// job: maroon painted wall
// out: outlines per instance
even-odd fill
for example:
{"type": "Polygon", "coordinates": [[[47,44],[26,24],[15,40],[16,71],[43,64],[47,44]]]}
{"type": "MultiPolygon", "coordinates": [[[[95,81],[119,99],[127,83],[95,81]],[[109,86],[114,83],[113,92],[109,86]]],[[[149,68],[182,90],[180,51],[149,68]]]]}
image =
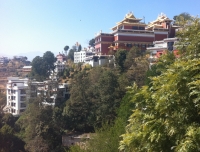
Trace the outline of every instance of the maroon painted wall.
{"type": "Polygon", "coordinates": [[[144,42],[153,42],[154,41],[154,37],[146,37],[132,36],[118,36],[118,40],[123,41],[131,41],[144,42]]]}
{"type": "Polygon", "coordinates": [[[102,36],[101,39],[101,41],[105,41],[112,42],[114,41],[114,36],[108,36],[110,37],[106,36],[107,37],[102,36]]]}
{"type": "Polygon", "coordinates": [[[101,50],[102,52],[101,51],[102,55],[108,54],[109,50],[109,48],[107,48],[111,45],[109,44],[102,44],[101,50]]]}
{"type": "Polygon", "coordinates": [[[155,40],[153,41],[159,41],[164,39],[167,38],[167,34],[155,34],[155,40]]]}

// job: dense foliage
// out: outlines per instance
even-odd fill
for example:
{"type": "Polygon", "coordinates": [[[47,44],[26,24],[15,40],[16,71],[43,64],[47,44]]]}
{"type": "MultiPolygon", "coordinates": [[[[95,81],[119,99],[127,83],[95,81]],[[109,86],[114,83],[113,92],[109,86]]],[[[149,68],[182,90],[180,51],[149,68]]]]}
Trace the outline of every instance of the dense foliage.
{"type": "Polygon", "coordinates": [[[41,81],[47,78],[50,74],[51,70],[54,70],[54,66],[55,58],[53,53],[49,51],[48,51],[44,53],[43,57],[37,56],[34,58],[31,64],[32,66],[31,77],[36,79],[37,80],[41,81]]]}
{"type": "Polygon", "coordinates": [[[200,101],[199,94],[199,81],[200,61],[199,56],[200,46],[199,48],[200,39],[195,39],[199,37],[200,27],[199,21],[197,18],[192,25],[187,26],[184,30],[179,33],[180,43],[179,42],[180,47],[184,49],[181,57],[171,64],[158,76],[152,77],[151,86],[144,86],[136,95],[132,97],[132,101],[135,105],[133,112],[129,119],[129,123],[126,128],[126,133],[122,136],[123,138],[120,144],[120,150],[137,151],[175,151],[182,152],[186,151],[188,152],[199,151],[200,127],[199,105],[200,101]]]}
{"type": "MultiPolygon", "coordinates": [[[[92,68],[86,65],[78,64],[69,64],[67,69],[61,73],[59,81],[71,81],[70,97],[67,101],[63,101],[54,107],[42,105],[43,97],[31,98],[26,110],[18,119],[9,114],[5,114],[0,113],[0,151],[28,151],[33,152],[40,151],[47,152],[51,151],[58,152],[67,151],[62,145],[62,135],[72,131],[89,132],[93,132],[91,140],[87,141],[85,149],[82,149],[78,146],[73,146],[68,150],[72,152],[98,152],[103,151],[107,152],[124,151],[131,151],[144,152],[148,151],[163,152],[173,151],[182,152],[190,152],[199,151],[200,135],[200,73],[200,23],[199,19],[190,18],[191,24],[184,25],[178,35],[179,39],[178,48],[180,51],[180,57],[176,59],[172,52],[168,52],[159,59],[158,62],[149,69],[147,58],[138,48],[133,48],[129,51],[123,50],[118,50],[115,55],[115,66],[108,64],[104,66],[92,68]]],[[[32,63],[33,68],[32,77],[42,81],[49,76],[49,71],[53,69],[54,57],[53,53],[47,51],[43,57],[36,56],[32,63]]],[[[74,50],[70,50],[67,58],[73,60],[73,56],[74,50]]],[[[63,49],[68,50],[68,45],[63,49]]],[[[90,41],[92,46],[93,40],[90,41]]]]}

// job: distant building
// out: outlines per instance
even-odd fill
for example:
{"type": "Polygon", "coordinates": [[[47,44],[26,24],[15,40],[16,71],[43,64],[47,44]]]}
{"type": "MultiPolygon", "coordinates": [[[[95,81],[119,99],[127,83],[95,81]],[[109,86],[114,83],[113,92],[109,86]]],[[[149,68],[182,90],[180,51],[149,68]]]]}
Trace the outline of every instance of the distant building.
{"type": "Polygon", "coordinates": [[[62,55],[59,51],[59,54],[56,56],[57,60],[57,61],[64,62],[66,59],[66,57],[63,53],[62,55]]]}
{"type": "Polygon", "coordinates": [[[85,58],[89,56],[91,56],[95,54],[94,52],[86,51],[83,50],[79,52],[74,52],[74,63],[85,62],[85,58]]]}
{"type": "Polygon", "coordinates": [[[66,62],[65,61],[61,62],[60,61],[56,61],[54,64],[55,67],[54,72],[57,73],[62,72],[65,68],[65,64],[66,62]]]}
{"type": "Polygon", "coordinates": [[[88,64],[92,66],[93,67],[105,65],[105,64],[110,63],[114,60],[114,56],[112,55],[94,55],[92,56],[86,57],[85,60],[85,64],[88,64]]]}
{"type": "Polygon", "coordinates": [[[175,35],[175,30],[179,27],[172,25],[172,20],[169,19],[165,14],[161,13],[156,20],[148,24],[148,25],[141,21],[143,20],[139,18],[136,18],[131,12],[127,14],[126,14],[125,18],[114,26],[111,33],[104,33],[101,31],[95,35],[95,49],[96,53],[103,55],[108,54],[109,51],[115,51],[119,49],[123,49],[130,50],[133,46],[137,46],[141,51],[145,51],[147,47],[150,47],[153,43],[153,41],[158,41],[162,40],[166,38],[173,38],[175,35]]]}
{"type": "Polygon", "coordinates": [[[10,113],[14,115],[18,115],[22,113],[26,108],[26,90],[28,87],[28,79],[21,79],[17,77],[8,77],[7,90],[7,103],[5,109],[4,107],[4,111],[10,113]]]}
{"type": "Polygon", "coordinates": [[[7,103],[3,110],[6,113],[10,113],[16,116],[20,115],[21,113],[25,111],[26,108],[28,103],[28,99],[33,98],[40,96],[45,100],[41,103],[44,105],[49,105],[53,106],[57,103],[61,102],[64,98],[65,99],[69,98],[70,94],[69,93],[69,83],[59,83],[56,81],[49,80],[41,82],[35,81],[29,81],[29,79],[25,78],[26,79],[21,79],[18,77],[8,77],[7,88],[7,103]]]}
{"type": "Polygon", "coordinates": [[[4,64],[9,62],[9,61],[8,57],[2,57],[4,56],[0,57],[0,64],[4,64]]]}
{"type": "Polygon", "coordinates": [[[150,60],[150,65],[154,64],[161,55],[165,53],[166,50],[170,51],[174,51],[173,52],[176,57],[180,56],[178,54],[178,50],[176,50],[176,43],[178,42],[178,38],[167,38],[165,39],[161,40],[163,41],[155,41],[153,42],[154,46],[152,47],[148,47],[147,49],[150,53],[149,62],[150,60]]]}
{"type": "Polygon", "coordinates": [[[25,72],[30,73],[32,69],[32,66],[25,66],[22,68],[22,72],[25,72]]]}

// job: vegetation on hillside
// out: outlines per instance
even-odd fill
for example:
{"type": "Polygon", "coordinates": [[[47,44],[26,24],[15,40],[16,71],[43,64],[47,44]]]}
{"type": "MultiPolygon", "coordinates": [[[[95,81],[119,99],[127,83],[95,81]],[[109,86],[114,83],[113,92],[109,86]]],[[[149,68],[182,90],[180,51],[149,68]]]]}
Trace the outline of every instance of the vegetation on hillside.
{"type": "MultiPolygon", "coordinates": [[[[200,77],[199,73],[200,69],[200,20],[197,18],[192,18],[192,23],[184,26],[178,34],[179,42],[180,57],[176,59],[172,52],[168,52],[159,59],[158,62],[149,69],[149,66],[146,54],[141,53],[139,49],[134,47],[130,51],[122,50],[118,50],[115,55],[115,67],[108,64],[104,66],[92,68],[86,65],[72,63],[73,58],[72,54],[74,50],[70,50],[68,56],[67,69],[60,74],[60,82],[70,81],[70,98],[55,107],[47,106],[42,106],[43,97],[39,97],[31,99],[25,112],[18,119],[9,114],[4,114],[0,113],[0,151],[28,151],[32,152],[39,151],[47,152],[51,151],[58,152],[63,152],[68,150],[72,152],[97,152],[134,151],[141,152],[145,151],[166,152],[170,151],[185,152],[190,152],[199,151],[200,133],[200,118],[199,114],[200,110],[200,77]],[[72,146],[68,149],[62,146],[61,135],[74,131],[85,132],[90,132],[94,133],[91,140],[87,141],[86,149],[82,149],[77,146],[72,146]]],[[[49,71],[54,69],[53,63],[55,58],[53,52],[47,51],[43,57],[35,57],[32,63],[33,68],[32,77],[42,81],[49,76],[49,71]]],[[[69,49],[67,45],[64,49],[67,51],[69,49]]],[[[93,44],[93,40],[91,40],[91,47],[93,44]]]]}

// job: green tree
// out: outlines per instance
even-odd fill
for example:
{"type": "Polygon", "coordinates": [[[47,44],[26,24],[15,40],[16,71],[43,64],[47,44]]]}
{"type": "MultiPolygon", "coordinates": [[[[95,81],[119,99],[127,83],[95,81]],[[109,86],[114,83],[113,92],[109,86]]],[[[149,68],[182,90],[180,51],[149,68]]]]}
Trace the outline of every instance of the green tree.
{"type": "MultiPolygon", "coordinates": [[[[158,76],[152,78],[152,87],[145,86],[137,93],[133,96],[131,100],[135,105],[133,112],[129,119],[129,123],[126,128],[126,133],[122,135],[123,139],[120,143],[120,150],[135,151],[158,151],[169,152],[167,151],[188,152],[199,151],[200,147],[199,145],[200,129],[200,118],[199,113],[200,109],[199,107],[200,99],[199,78],[200,58],[195,53],[199,50],[197,41],[200,41],[195,39],[195,41],[191,41],[187,47],[193,46],[194,50],[185,50],[185,54],[179,59],[178,59],[173,63],[164,71],[158,76]]],[[[180,40],[182,44],[186,44],[185,40],[191,39],[199,35],[199,23],[194,22],[190,27],[191,33],[193,28],[197,31],[192,35],[186,35],[190,31],[186,28],[182,34],[186,33],[180,40]]]]}
{"type": "Polygon", "coordinates": [[[95,45],[95,39],[91,39],[89,42],[89,45],[92,47],[96,46],[95,45]]]}
{"type": "Polygon", "coordinates": [[[78,48],[78,52],[82,50],[82,46],[79,44],[78,48]]]}
{"type": "Polygon", "coordinates": [[[54,55],[51,51],[46,51],[43,56],[43,60],[45,63],[47,67],[48,75],[49,75],[51,70],[54,70],[54,63],[56,60],[55,56],[54,55]]]}
{"type": "Polygon", "coordinates": [[[64,48],[65,54],[67,54],[67,52],[69,48],[70,47],[66,45],[64,48]]]}
{"type": "Polygon", "coordinates": [[[53,70],[54,70],[54,65],[55,59],[54,54],[50,51],[48,51],[44,53],[43,57],[36,56],[33,60],[31,64],[32,66],[31,76],[41,81],[48,77],[50,75],[50,71],[53,70]]]}
{"type": "Polygon", "coordinates": [[[64,48],[64,51],[68,51],[69,47],[69,46],[66,45],[64,48]]]}
{"type": "Polygon", "coordinates": [[[70,48],[68,55],[68,59],[72,60],[73,62],[74,60],[74,54],[75,50],[71,49],[70,48]]]}
{"type": "Polygon", "coordinates": [[[126,59],[127,51],[125,50],[118,50],[115,54],[115,61],[117,68],[120,68],[118,69],[122,72],[125,70],[124,65],[124,63],[126,59]]]}
{"type": "Polygon", "coordinates": [[[182,27],[186,25],[188,22],[188,21],[192,21],[192,17],[189,13],[185,12],[182,13],[173,17],[175,24],[176,24],[182,27]]]}
{"type": "Polygon", "coordinates": [[[59,112],[56,107],[54,112],[51,106],[43,106],[41,103],[42,99],[38,98],[35,98],[28,106],[26,110],[20,117],[16,123],[16,127],[18,127],[20,131],[19,135],[23,140],[26,144],[25,149],[28,151],[53,151],[51,150],[58,151],[62,151],[62,145],[61,136],[63,132],[63,127],[61,124],[65,122],[61,117],[62,116],[58,114],[63,112],[59,112]]]}

